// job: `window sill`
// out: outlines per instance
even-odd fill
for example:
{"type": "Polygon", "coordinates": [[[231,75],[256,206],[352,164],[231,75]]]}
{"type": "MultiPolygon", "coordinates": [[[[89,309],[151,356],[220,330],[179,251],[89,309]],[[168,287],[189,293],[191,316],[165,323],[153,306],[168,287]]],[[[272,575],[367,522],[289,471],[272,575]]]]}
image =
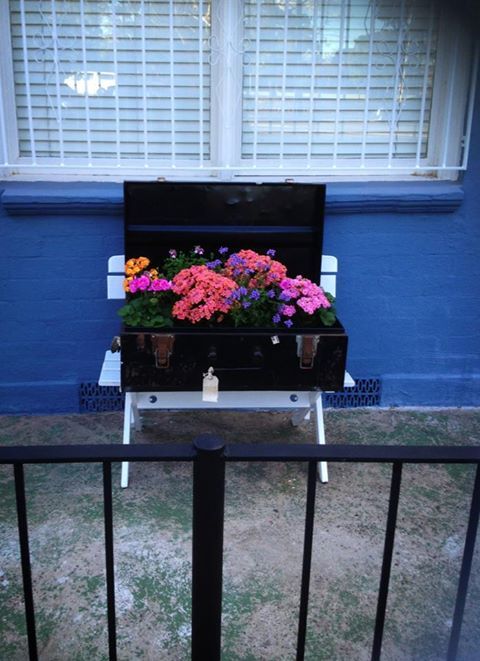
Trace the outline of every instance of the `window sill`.
{"type": "MultiPolygon", "coordinates": [[[[354,183],[335,182],[327,184],[326,215],[387,213],[406,214],[438,214],[455,212],[461,205],[464,198],[463,186],[456,182],[421,181],[417,182],[376,182],[354,183]]],[[[0,182],[1,207],[10,215],[25,216],[80,215],[123,215],[123,193],[122,184],[117,183],[15,182],[0,182]]]]}

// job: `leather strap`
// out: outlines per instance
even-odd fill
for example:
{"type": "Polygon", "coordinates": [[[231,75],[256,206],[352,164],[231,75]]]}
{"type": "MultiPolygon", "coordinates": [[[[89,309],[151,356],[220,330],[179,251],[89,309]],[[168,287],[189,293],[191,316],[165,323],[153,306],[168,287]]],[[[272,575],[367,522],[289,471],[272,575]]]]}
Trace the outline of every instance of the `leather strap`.
{"type": "Polygon", "coordinates": [[[153,335],[152,333],[151,339],[153,352],[155,356],[155,363],[157,368],[164,369],[168,368],[171,354],[173,350],[174,341],[175,337],[172,335],[153,335]]]}
{"type": "Polygon", "coordinates": [[[317,350],[318,338],[315,336],[304,335],[302,338],[300,364],[301,369],[312,369],[317,350]]]}

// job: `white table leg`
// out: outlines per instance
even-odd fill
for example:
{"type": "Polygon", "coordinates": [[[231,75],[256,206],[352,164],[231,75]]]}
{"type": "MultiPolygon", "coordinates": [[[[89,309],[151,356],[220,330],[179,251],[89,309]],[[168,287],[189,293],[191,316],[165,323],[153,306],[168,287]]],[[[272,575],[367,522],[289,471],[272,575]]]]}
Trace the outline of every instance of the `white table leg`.
{"type": "MultiPolygon", "coordinates": [[[[316,426],[317,444],[325,444],[325,435],[324,422],[322,398],[321,393],[312,393],[311,398],[312,404],[315,408],[316,414],[316,426]]],[[[318,463],[318,471],[320,480],[323,484],[328,482],[328,469],[327,462],[322,461],[318,463]]]]}
{"type": "Polygon", "coordinates": [[[296,409],[292,414],[291,421],[292,426],[297,426],[304,421],[308,421],[310,418],[311,409],[309,408],[296,409]]]}
{"type": "MultiPolygon", "coordinates": [[[[134,414],[132,404],[132,393],[126,391],[125,396],[124,423],[123,428],[123,444],[130,444],[131,432],[131,428],[134,414]]],[[[124,488],[128,487],[129,462],[123,461],[121,467],[121,487],[124,488]]],[[[134,407],[136,410],[136,401],[134,407]]],[[[138,409],[137,411],[137,417],[138,415],[138,409]]]]}
{"type": "Polygon", "coordinates": [[[131,401],[132,419],[131,423],[136,431],[141,431],[142,427],[141,416],[140,416],[137,404],[137,397],[135,393],[131,393],[131,401]]]}

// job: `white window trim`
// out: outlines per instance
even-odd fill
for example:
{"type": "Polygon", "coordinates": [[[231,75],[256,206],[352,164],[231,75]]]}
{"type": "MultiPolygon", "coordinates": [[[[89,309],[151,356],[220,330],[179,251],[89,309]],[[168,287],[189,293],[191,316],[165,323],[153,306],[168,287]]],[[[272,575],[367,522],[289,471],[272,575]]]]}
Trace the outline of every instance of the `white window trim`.
{"type": "Polygon", "coordinates": [[[430,132],[442,136],[448,135],[448,139],[441,142],[429,140],[429,150],[427,161],[444,165],[445,178],[456,178],[457,170],[447,168],[445,164],[449,162],[460,162],[459,172],[467,167],[470,128],[478,64],[478,43],[473,52],[473,44],[469,39],[465,39],[465,33],[454,11],[444,6],[440,23],[439,46],[437,50],[437,62],[432,101],[432,115],[430,123],[430,132]],[[455,98],[465,99],[465,111],[461,113],[452,113],[452,105],[455,98]],[[473,57],[472,67],[460,66],[455,69],[457,62],[468,63],[470,57],[473,57]]]}
{"type": "Polygon", "coordinates": [[[64,164],[52,163],[52,159],[37,158],[34,163],[18,155],[17,128],[8,2],[0,2],[0,73],[2,84],[0,91],[0,177],[30,180],[109,180],[120,181],[126,178],[209,179],[283,180],[288,177],[300,181],[322,180],[355,181],[370,180],[447,179],[456,179],[461,171],[467,168],[468,151],[479,58],[478,44],[473,54],[473,43],[466,37],[454,10],[442,9],[430,122],[430,133],[449,137],[448,141],[429,140],[428,157],[417,162],[405,159],[394,165],[386,159],[372,161],[338,160],[334,168],[325,166],[320,159],[260,160],[255,161],[240,158],[241,142],[241,126],[242,34],[239,28],[242,24],[242,0],[212,0],[212,55],[211,74],[213,94],[211,100],[211,160],[201,160],[199,165],[177,160],[173,167],[171,159],[146,162],[142,159],[119,160],[115,157],[96,160],[94,164],[85,159],[68,159],[64,164]],[[451,101],[465,98],[465,112],[451,112],[451,101]],[[453,75],[456,61],[464,62],[456,70],[453,75]],[[463,161],[457,166],[449,166],[445,163],[458,162],[463,161]],[[441,164],[435,168],[431,163],[441,164]]]}

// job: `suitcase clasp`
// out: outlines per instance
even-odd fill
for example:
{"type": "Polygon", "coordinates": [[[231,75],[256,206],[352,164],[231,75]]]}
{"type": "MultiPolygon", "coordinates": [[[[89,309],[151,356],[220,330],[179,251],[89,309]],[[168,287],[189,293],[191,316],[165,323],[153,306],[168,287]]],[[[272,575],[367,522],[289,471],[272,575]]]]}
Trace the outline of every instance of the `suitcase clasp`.
{"type": "Polygon", "coordinates": [[[314,364],[318,343],[321,336],[305,335],[297,336],[297,348],[298,346],[297,354],[299,357],[299,363],[300,369],[312,369],[314,364]]]}
{"type": "Polygon", "coordinates": [[[175,338],[174,335],[153,335],[151,337],[152,347],[155,358],[155,367],[161,369],[167,369],[170,365],[170,357],[172,353],[175,338]]]}

